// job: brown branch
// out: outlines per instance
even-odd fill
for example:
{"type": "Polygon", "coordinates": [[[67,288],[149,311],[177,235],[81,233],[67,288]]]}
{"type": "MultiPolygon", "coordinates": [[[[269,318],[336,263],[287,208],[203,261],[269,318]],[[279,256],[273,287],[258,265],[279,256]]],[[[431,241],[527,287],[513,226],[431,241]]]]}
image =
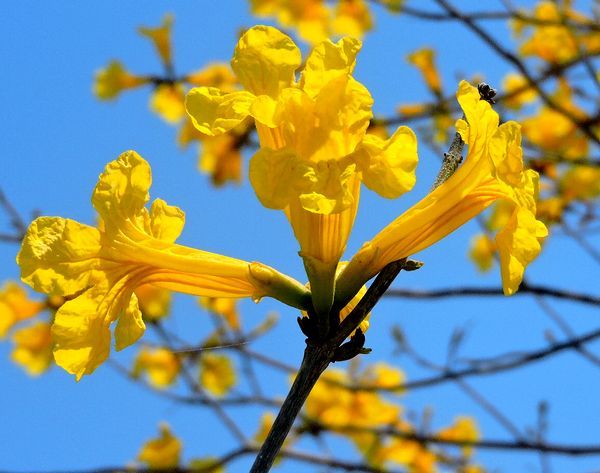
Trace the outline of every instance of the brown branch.
{"type": "Polygon", "coordinates": [[[419,379],[392,386],[378,387],[370,385],[344,385],[348,390],[373,391],[388,391],[393,392],[434,386],[449,381],[472,376],[489,375],[521,367],[541,360],[567,350],[577,348],[584,344],[600,338],[600,329],[599,329],[575,338],[571,338],[563,342],[553,344],[546,348],[519,354],[510,353],[487,359],[470,361],[473,366],[462,369],[448,370],[439,375],[419,379]]]}
{"type": "MultiPolygon", "coordinates": [[[[392,288],[384,295],[387,297],[397,297],[419,299],[435,299],[451,297],[474,296],[504,296],[502,288],[494,287],[459,287],[455,288],[444,288],[428,290],[392,288]]],[[[519,290],[515,295],[535,294],[587,304],[594,305],[600,305],[600,296],[596,296],[588,294],[545,286],[530,284],[522,284],[519,290]]]]}
{"type": "Polygon", "coordinates": [[[485,439],[477,441],[467,440],[453,440],[440,438],[433,435],[427,435],[410,432],[404,432],[391,427],[371,429],[362,427],[350,426],[335,427],[335,430],[341,433],[369,433],[377,435],[387,436],[415,441],[424,445],[432,444],[450,446],[513,451],[528,451],[539,452],[558,455],[577,456],[592,455],[600,455],[600,445],[570,445],[535,441],[533,442],[525,440],[507,440],[485,439]]]}

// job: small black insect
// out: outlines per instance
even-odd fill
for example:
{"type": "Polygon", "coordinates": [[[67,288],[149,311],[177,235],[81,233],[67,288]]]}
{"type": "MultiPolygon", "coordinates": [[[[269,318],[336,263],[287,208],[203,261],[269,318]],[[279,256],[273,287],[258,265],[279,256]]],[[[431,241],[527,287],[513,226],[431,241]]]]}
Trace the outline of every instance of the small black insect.
{"type": "Polygon", "coordinates": [[[481,100],[484,100],[491,104],[495,104],[494,98],[497,94],[497,90],[493,88],[485,82],[478,83],[478,89],[480,96],[481,100]]]}

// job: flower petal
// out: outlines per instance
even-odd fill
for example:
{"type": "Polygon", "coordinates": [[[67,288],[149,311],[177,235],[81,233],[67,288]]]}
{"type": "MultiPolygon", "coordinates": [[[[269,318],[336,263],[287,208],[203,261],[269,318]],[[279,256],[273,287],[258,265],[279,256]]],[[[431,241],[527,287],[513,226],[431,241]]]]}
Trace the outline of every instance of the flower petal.
{"type": "Polygon", "coordinates": [[[517,207],[508,224],[496,235],[496,241],[500,257],[502,280],[505,295],[511,295],[516,292],[523,278],[525,268],[530,263],[541,253],[541,242],[548,234],[547,230],[543,223],[536,220],[535,215],[526,209],[517,207]]]}
{"type": "Polygon", "coordinates": [[[356,164],[348,160],[330,160],[326,161],[320,161],[309,167],[315,170],[310,173],[314,178],[310,180],[312,185],[308,192],[304,191],[299,196],[302,207],[306,210],[313,213],[326,214],[338,213],[352,206],[355,200],[353,183],[356,172],[356,164]]]}
{"type": "Polygon", "coordinates": [[[70,295],[82,290],[89,286],[94,278],[94,270],[99,269],[100,263],[98,256],[100,249],[100,234],[97,229],[72,220],[55,217],[40,217],[31,223],[22,244],[21,249],[17,257],[17,262],[21,268],[21,276],[23,281],[38,291],[49,294],[62,295],[70,295]]]}
{"type": "Polygon", "coordinates": [[[185,213],[177,207],[168,205],[163,199],[155,199],[152,204],[150,215],[150,225],[152,234],[155,238],[172,243],[179,237],[183,229],[185,222],[185,213]]]}
{"type": "Polygon", "coordinates": [[[142,210],[149,199],[148,191],[151,185],[152,179],[150,165],[134,151],[128,151],[120,155],[118,159],[110,162],[100,176],[92,196],[92,203],[104,222],[106,233],[111,233],[128,224],[139,222],[140,215],[142,210]]]}
{"type": "Polygon", "coordinates": [[[212,136],[224,133],[240,124],[250,113],[250,108],[255,99],[254,95],[245,91],[227,93],[213,87],[200,87],[192,89],[188,94],[185,103],[187,112],[196,128],[204,134],[212,136]]]}
{"type": "Polygon", "coordinates": [[[54,356],[56,363],[70,373],[75,375],[78,381],[85,374],[90,374],[107,359],[110,349],[110,335],[109,326],[102,315],[98,313],[97,308],[103,293],[103,288],[96,287],[88,290],[77,297],[63,304],[56,314],[52,330],[53,339],[55,343],[54,356]]]}
{"type": "Polygon", "coordinates": [[[144,333],[146,327],[142,319],[142,314],[138,306],[138,301],[136,296],[132,293],[128,306],[120,316],[114,333],[116,350],[119,351],[135,343],[144,333]]]}
{"type": "Polygon", "coordinates": [[[380,195],[387,198],[396,198],[412,189],[416,181],[415,170],[418,161],[417,152],[417,140],[413,131],[407,127],[399,127],[395,133],[388,140],[384,140],[374,135],[367,134],[359,147],[367,156],[367,165],[362,167],[363,181],[366,186],[380,195]]]}
{"type": "Polygon", "coordinates": [[[249,29],[240,39],[237,45],[231,63],[232,68],[243,87],[256,95],[268,95],[275,99],[280,90],[291,85],[294,81],[294,75],[301,62],[301,54],[299,49],[289,37],[275,28],[268,26],[259,25],[249,29]]]}
{"type": "Polygon", "coordinates": [[[351,74],[355,66],[356,57],[362,46],[361,41],[354,38],[346,37],[341,39],[336,43],[327,40],[317,45],[312,51],[306,60],[306,64],[303,71],[300,84],[302,89],[310,96],[314,98],[328,82],[339,77],[351,74]]]}
{"type": "Polygon", "coordinates": [[[249,179],[260,201],[265,207],[275,209],[284,209],[293,197],[298,196],[299,191],[311,187],[316,178],[309,164],[298,158],[294,152],[288,149],[275,150],[268,148],[262,148],[250,159],[249,170],[249,179]]]}

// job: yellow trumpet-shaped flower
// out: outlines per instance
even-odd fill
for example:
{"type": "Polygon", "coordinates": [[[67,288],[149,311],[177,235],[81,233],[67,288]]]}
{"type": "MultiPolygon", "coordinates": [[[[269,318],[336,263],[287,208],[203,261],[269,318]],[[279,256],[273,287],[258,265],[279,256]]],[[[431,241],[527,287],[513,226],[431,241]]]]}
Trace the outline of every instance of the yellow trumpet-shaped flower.
{"type": "Polygon", "coordinates": [[[384,197],[395,198],[412,188],[415,182],[414,172],[417,162],[416,137],[408,127],[400,127],[387,141],[365,132],[373,115],[371,109],[373,101],[367,89],[351,76],[361,44],[357,39],[344,38],[337,43],[326,41],[317,45],[308,57],[298,83],[294,78],[301,61],[300,51],[290,38],[273,27],[257,26],[247,31],[238,42],[231,66],[246,90],[229,93],[210,87],[195,88],[187,95],[186,108],[195,126],[203,133],[216,135],[228,131],[250,116],[254,118],[261,146],[250,162],[250,180],[261,203],[268,208],[283,210],[290,222],[299,243],[313,292],[315,308],[320,312],[326,312],[331,307],[335,269],[346,245],[357,211],[361,182],[384,197]]]}
{"type": "Polygon", "coordinates": [[[148,38],[153,44],[157,52],[166,66],[170,67],[172,60],[172,54],[171,33],[174,20],[172,14],[168,14],[164,16],[162,24],[157,27],[140,27],[138,30],[141,35],[148,38]]]}
{"type": "Polygon", "coordinates": [[[302,308],[301,300],[310,296],[301,284],[260,263],[252,263],[175,244],[184,224],[184,212],[156,198],[149,211],[145,206],[149,199],[148,191],[151,184],[151,172],[149,164],[132,150],[107,165],[93,192],[92,201],[103,223],[99,229],[59,217],[40,217],[30,225],[17,258],[22,274],[22,280],[38,291],[56,295],[74,296],[58,309],[52,330],[55,343],[54,355],[57,363],[78,378],[90,373],[108,357],[110,342],[110,324],[118,320],[115,331],[116,349],[120,350],[132,344],[144,333],[145,327],[134,290],[140,286],[150,284],[166,289],[202,296],[221,297],[252,297],[256,300],[264,296],[274,296],[302,308]]]}
{"type": "Polygon", "coordinates": [[[107,67],[98,71],[95,76],[95,81],[93,87],[94,94],[101,100],[109,100],[116,99],[121,92],[125,90],[138,87],[147,83],[147,78],[136,76],[127,71],[120,61],[111,61],[107,67]]]}
{"type": "Polygon", "coordinates": [[[508,296],[517,290],[523,276],[524,269],[541,251],[541,242],[547,235],[547,230],[543,223],[536,219],[536,201],[538,189],[538,176],[535,171],[523,169],[520,127],[516,122],[508,122],[498,126],[499,119],[497,114],[486,101],[481,100],[476,88],[463,81],[459,86],[457,97],[466,117],[457,122],[457,128],[468,147],[466,162],[445,182],[376,235],[370,242],[365,243],[338,278],[336,298],[340,306],[354,295],[357,289],[389,263],[407,257],[432,245],[481,212],[496,200],[503,199],[512,210],[508,221],[495,237],[500,259],[504,291],[508,296]]]}

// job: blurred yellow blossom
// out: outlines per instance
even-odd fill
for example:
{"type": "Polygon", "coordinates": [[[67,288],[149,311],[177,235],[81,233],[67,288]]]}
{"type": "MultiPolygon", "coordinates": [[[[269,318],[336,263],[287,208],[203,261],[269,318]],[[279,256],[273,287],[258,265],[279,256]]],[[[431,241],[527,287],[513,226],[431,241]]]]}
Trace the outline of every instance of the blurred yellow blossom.
{"type": "Polygon", "coordinates": [[[223,355],[219,355],[208,353],[203,353],[200,358],[199,367],[200,372],[199,377],[202,387],[212,394],[217,397],[221,397],[225,395],[234,387],[237,382],[237,375],[233,363],[229,357],[223,355]]]}
{"type": "Polygon", "coordinates": [[[523,56],[535,56],[551,63],[562,63],[567,62],[577,57],[581,50],[593,55],[600,51],[600,33],[594,30],[583,33],[566,24],[567,19],[575,23],[582,22],[591,23],[595,21],[572,9],[570,0],[564,0],[560,2],[545,0],[537,3],[531,16],[539,23],[528,22],[521,19],[513,22],[514,31],[519,36],[523,36],[526,29],[532,29],[531,33],[522,43],[519,50],[523,56]]]}
{"type": "Polygon", "coordinates": [[[267,436],[272,426],[275,419],[275,415],[271,412],[266,412],[261,416],[259,428],[252,439],[259,445],[262,445],[266,439],[267,436]]]}
{"type": "Polygon", "coordinates": [[[562,215],[566,205],[565,200],[559,196],[540,199],[537,206],[537,218],[545,222],[547,225],[560,222],[562,219],[562,215]]]}
{"type": "Polygon", "coordinates": [[[240,330],[241,327],[239,314],[237,308],[237,300],[230,298],[221,298],[201,297],[199,300],[201,306],[217,315],[221,316],[232,330],[240,330]]]}
{"type": "Polygon", "coordinates": [[[442,89],[441,80],[439,73],[435,64],[435,60],[436,52],[431,48],[422,48],[413,52],[407,56],[408,62],[416,67],[420,72],[427,86],[434,94],[439,95],[442,89]]]}
{"type": "Polygon", "coordinates": [[[209,456],[207,457],[191,459],[188,465],[189,470],[193,472],[197,471],[203,473],[225,473],[225,467],[220,463],[218,458],[209,456]]]}
{"type": "Polygon", "coordinates": [[[471,247],[469,253],[469,257],[476,265],[480,271],[484,272],[488,271],[492,268],[494,260],[494,256],[497,250],[497,245],[487,234],[478,234],[471,241],[471,247]]]}
{"type": "Polygon", "coordinates": [[[521,75],[516,73],[509,73],[503,78],[502,87],[505,93],[509,96],[503,102],[508,108],[517,109],[528,103],[535,101],[537,94],[534,88],[529,87],[527,79],[521,75]],[[516,91],[523,90],[520,92],[516,91]]]}
{"type": "Polygon", "coordinates": [[[366,1],[364,0],[339,0],[335,8],[331,28],[333,33],[337,35],[347,35],[359,38],[369,31],[373,28],[373,19],[366,1]]]}
{"type": "Polygon", "coordinates": [[[138,286],[135,290],[135,294],[138,299],[138,304],[143,316],[144,320],[149,321],[156,321],[169,314],[171,302],[171,292],[160,287],[148,284],[138,286]]]}
{"type": "Polygon", "coordinates": [[[149,468],[156,469],[163,469],[177,467],[180,463],[182,444],[180,440],[173,435],[169,427],[166,423],[160,423],[160,436],[145,443],[139,453],[137,458],[149,468]]]}
{"type": "MultiPolygon", "coordinates": [[[[459,416],[455,418],[453,425],[445,428],[437,432],[436,437],[443,440],[450,441],[473,443],[478,441],[480,437],[478,426],[473,418],[464,416],[459,416]]],[[[462,447],[465,456],[471,456],[473,449],[471,445],[466,445],[462,447]]]]}
{"type": "Polygon", "coordinates": [[[173,384],[177,378],[181,368],[181,364],[178,356],[168,349],[164,348],[158,348],[154,349],[148,348],[142,348],[138,353],[134,361],[133,374],[136,377],[146,374],[151,385],[159,389],[163,389],[173,384]]]}
{"type": "Polygon", "coordinates": [[[12,360],[23,367],[31,376],[38,376],[47,370],[50,366],[53,360],[52,351],[52,341],[51,337],[50,324],[40,321],[30,326],[15,330],[12,336],[12,340],[15,345],[11,354],[12,360]]]}
{"type": "Polygon", "coordinates": [[[7,281],[0,290],[0,339],[5,338],[13,326],[25,320],[32,318],[45,308],[44,303],[32,300],[28,296],[27,291],[17,283],[12,281],[7,281]]]}
{"type": "Polygon", "coordinates": [[[236,78],[228,64],[224,63],[212,63],[200,70],[191,73],[186,76],[186,81],[193,86],[203,86],[216,87],[222,90],[227,90],[231,91],[235,90],[238,84],[236,78]]]}
{"type": "Polygon", "coordinates": [[[185,92],[183,86],[177,84],[173,85],[167,84],[161,84],[152,93],[150,101],[150,109],[168,123],[173,124],[179,123],[185,116],[185,108],[184,104],[185,98],[185,92]]]}
{"type": "Polygon", "coordinates": [[[600,168],[592,166],[581,165],[570,168],[562,177],[560,181],[560,188],[561,194],[567,201],[572,200],[585,200],[594,198],[600,195],[600,168]]]}
{"type": "Polygon", "coordinates": [[[350,380],[346,372],[334,369],[330,369],[323,374],[311,392],[305,404],[305,414],[311,419],[338,432],[343,432],[345,427],[379,427],[393,424],[400,413],[400,407],[385,400],[376,392],[368,391],[354,390],[344,387],[350,380]]]}
{"type": "MultiPolygon", "coordinates": [[[[570,118],[548,106],[542,106],[537,114],[522,120],[522,128],[524,137],[543,150],[551,151],[567,158],[581,158],[587,155],[590,141],[570,118]]],[[[577,118],[582,120],[586,118],[586,113],[572,101],[572,91],[567,81],[561,80],[558,89],[553,97],[556,102],[577,118]]]]}
{"type": "Polygon", "coordinates": [[[95,77],[95,81],[93,87],[94,94],[101,100],[109,100],[117,98],[120,93],[125,90],[135,88],[144,85],[149,81],[146,78],[134,75],[128,72],[119,61],[111,61],[107,67],[96,72],[95,77]]]}
{"type": "Polygon", "coordinates": [[[172,14],[168,14],[164,16],[162,24],[157,27],[140,27],[138,31],[143,36],[149,39],[153,44],[156,50],[166,67],[171,67],[172,61],[172,55],[171,32],[174,20],[172,14]]]}

